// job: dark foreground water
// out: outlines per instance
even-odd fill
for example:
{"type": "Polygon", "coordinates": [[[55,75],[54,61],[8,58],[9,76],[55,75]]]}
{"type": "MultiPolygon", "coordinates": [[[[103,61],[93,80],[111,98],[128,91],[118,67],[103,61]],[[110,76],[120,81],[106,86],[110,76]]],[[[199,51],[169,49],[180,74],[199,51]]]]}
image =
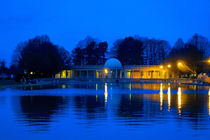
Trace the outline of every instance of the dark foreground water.
{"type": "Polygon", "coordinates": [[[0,90],[0,140],[55,140],[89,140],[113,140],[157,139],[184,140],[193,139],[210,140],[210,87],[204,87],[180,85],[148,84],[82,84],[76,85],[68,85],[26,88],[20,89],[10,89],[0,90]]]}

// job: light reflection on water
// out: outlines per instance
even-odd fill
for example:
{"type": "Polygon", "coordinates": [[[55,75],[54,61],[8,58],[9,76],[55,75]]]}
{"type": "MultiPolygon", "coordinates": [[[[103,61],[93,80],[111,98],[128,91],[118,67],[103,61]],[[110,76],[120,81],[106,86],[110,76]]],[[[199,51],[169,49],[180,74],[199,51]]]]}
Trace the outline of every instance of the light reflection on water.
{"type": "MultiPolygon", "coordinates": [[[[49,139],[56,139],[56,137],[52,137],[52,132],[55,136],[62,134],[67,140],[68,130],[82,136],[76,139],[98,139],[93,135],[102,136],[101,131],[106,132],[108,136],[112,137],[117,135],[119,139],[128,139],[123,135],[132,135],[133,139],[139,139],[139,135],[135,132],[141,132],[141,138],[155,138],[149,136],[152,130],[153,133],[158,132],[155,137],[165,138],[160,134],[164,131],[167,136],[182,135],[179,139],[194,138],[206,138],[210,137],[210,91],[209,87],[197,87],[188,85],[156,84],[114,84],[104,83],[106,84],[63,85],[55,87],[57,89],[48,89],[44,87],[45,90],[35,90],[9,89],[0,91],[0,112],[2,112],[0,119],[1,126],[0,129],[0,138],[14,139],[21,133],[27,140],[26,135],[31,139],[40,139],[43,135],[49,139]],[[34,133],[38,133],[39,135],[34,136],[34,133]]],[[[72,135],[70,138],[74,139],[76,137],[72,135]]],[[[104,137],[100,139],[107,139],[104,137]]],[[[43,89],[39,87],[38,89],[43,89]]]]}

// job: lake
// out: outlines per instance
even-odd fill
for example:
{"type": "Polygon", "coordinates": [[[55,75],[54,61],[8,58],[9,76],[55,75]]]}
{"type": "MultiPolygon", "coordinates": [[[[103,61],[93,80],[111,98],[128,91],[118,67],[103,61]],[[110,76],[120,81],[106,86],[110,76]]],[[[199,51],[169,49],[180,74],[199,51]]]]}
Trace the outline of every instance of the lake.
{"type": "Polygon", "coordinates": [[[141,84],[137,83],[129,84],[114,84],[110,83],[100,84],[78,84],[42,86],[21,88],[5,89],[0,89],[0,140],[37,140],[56,139],[67,140],[71,139],[76,140],[108,140],[116,139],[118,140],[153,139],[188,140],[186,139],[196,140],[200,139],[205,140],[210,139],[210,86],[183,85],[163,84],[141,84]]]}

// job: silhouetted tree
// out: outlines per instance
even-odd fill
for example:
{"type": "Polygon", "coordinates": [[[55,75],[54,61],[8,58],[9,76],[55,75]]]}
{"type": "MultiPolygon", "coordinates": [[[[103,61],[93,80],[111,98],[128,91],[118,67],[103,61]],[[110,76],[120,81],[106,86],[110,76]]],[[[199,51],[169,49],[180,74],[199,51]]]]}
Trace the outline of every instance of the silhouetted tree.
{"type": "MultiPolygon", "coordinates": [[[[177,72],[184,73],[189,73],[198,74],[202,72],[203,72],[203,68],[205,64],[204,65],[203,61],[205,54],[204,50],[202,49],[197,45],[196,44],[198,43],[192,43],[192,40],[191,40],[184,44],[182,40],[179,39],[175,44],[175,45],[169,54],[168,58],[166,59],[166,63],[178,64],[176,63],[179,61],[183,61],[188,68],[189,66],[189,69],[185,70],[186,69],[182,70],[178,69],[178,67],[174,66],[173,65],[172,70],[177,72]]],[[[201,42],[198,44],[202,44],[201,42]]]]}
{"type": "Polygon", "coordinates": [[[187,43],[198,48],[200,51],[204,52],[204,57],[209,57],[210,55],[210,43],[208,39],[208,38],[205,37],[197,34],[194,34],[192,37],[187,43]]]}
{"type": "Polygon", "coordinates": [[[114,44],[114,45],[112,49],[112,56],[115,57],[120,60],[123,65],[138,65],[143,64],[143,56],[142,56],[144,48],[143,47],[143,42],[139,40],[135,39],[132,37],[128,37],[122,40],[117,40],[114,44]]]}
{"type": "Polygon", "coordinates": [[[144,49],[143,53],[144,51],[143,57],[144,55],[144,64],[147,65],[155,65],[159,64],[163,61],[164,61],[168,54],[170,50],[170,46],[168,42],[164,40],[148,39],[144,39],[144,49]]]}
{"type": "Polygon", "coordinates": [[[3,59],[1,62],[0,60],[0,74],[3,73],[8,73],[8,68],[6,67],[6,63],[3,59]]]}
{"type": "Polygon", "coordinates": [[[33,72],[36,76],[37,77],[50,77],[54,75],[64,68],[64,64],[65,64],[61,51],[59,53],[59,48],[51,42],[48,36],[39,36],[19,44],[18,45],[13,56],[13,61],[12,63],[19,73],[21,73],[28,72],[26,73],[33,72]]]}
{"type": "Polygon", "coordinates": [[[59,48],[59,52],[64,62],[64,66],[66,66],[63,68],[67,69],[71,67],[71,60],[72,62],[71,56],[69,52],[70,51],[67,51],[64,47],[60,47],[62,48],[59,48]]]}
{"type": "Polygon", "coordinates": [[[105,55],[107,52],[108,45],[107,42],[100,42],[98,43],[94,40],[89,38],[79,42],[77,46],[72,52],[72,57],[74,65],[99,65],[104,64],[106,60],[105,55]]]}

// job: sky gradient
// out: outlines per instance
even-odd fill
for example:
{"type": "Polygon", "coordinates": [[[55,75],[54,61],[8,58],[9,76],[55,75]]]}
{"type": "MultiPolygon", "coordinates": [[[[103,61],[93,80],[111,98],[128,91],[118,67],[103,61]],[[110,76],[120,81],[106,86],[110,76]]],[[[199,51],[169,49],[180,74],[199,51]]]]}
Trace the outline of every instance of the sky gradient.
{"type": "Polygon", "coordinates": [[[9,64],[14,50],[18,43],[34,37],[38,35],[48,35],[51,39],[52,42],[58,45],[63,46],[70,51],[77,45],[78,41],[83,39],[88,35],[103,41],[108,41],[110,48],[115,40],[128,36],[137,35],[139,36],[167,40],[172,46],[180,36],[186,42],[193,34],[197,33],[210,39],[210,0],[129,0],[58,0],[60,1],[51,0],[1,0],[0,5],[0,60],[5,60],[9,64]]]}

